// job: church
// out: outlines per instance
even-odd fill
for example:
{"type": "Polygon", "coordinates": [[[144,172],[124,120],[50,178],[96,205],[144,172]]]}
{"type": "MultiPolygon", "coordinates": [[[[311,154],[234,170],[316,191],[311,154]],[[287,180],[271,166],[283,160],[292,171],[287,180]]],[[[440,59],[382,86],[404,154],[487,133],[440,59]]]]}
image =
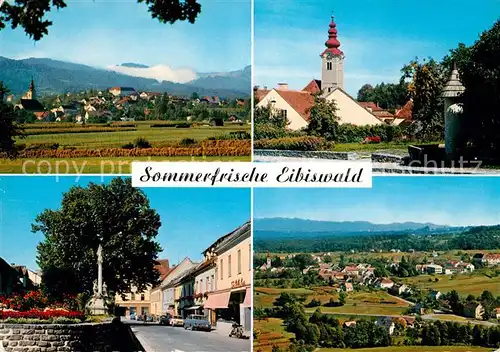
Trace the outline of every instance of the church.
{"type": "Polygon", "coordinates": [[[314,79],[310,82],[300,91],[288,89],[288,83],[278,83],[277,87],[270,90],[256,88],[254,92],[257,102],[256,107],[265,107],[270,106],[274,112],[286,117],[290,123],[288,127],[292,130],[298,130],[308,126],[309,112],[314,103],[314,94],[321,92],[327,101],[335,101],[340,124],[351,124],[359,126],[367,125],[372,126],[386,123],[399,124],[405,119],[393,115],[389,117],[381,115],[371,107],[367,107],[357,101],[344,91],[344,65],[345,55],[340,49],[337,26],[332,15],[328,33],[328,39],[325,44],[326,48],[320,55],[321,61],[321,80],[314,79]]]}
{"type": "Polygon", "coordinates": [[[41,103],[37,99],[36,91],[35,86],[34,80],[32,79],[28,90],[23,96],[20,101],[15,107],[17,109],[22,109],[33,112],[37,118],[45,113],[45,109],[41,103]]]}

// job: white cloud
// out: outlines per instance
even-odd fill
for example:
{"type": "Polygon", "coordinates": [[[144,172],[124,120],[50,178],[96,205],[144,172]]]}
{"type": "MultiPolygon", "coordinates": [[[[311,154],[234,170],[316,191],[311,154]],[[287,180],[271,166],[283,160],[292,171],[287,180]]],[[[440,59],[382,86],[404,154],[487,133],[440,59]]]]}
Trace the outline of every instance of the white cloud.
{"type": "Polygon", "coordinates": [[[175,69],[167,65],[157,65],[146,68],[119,66],[113,65],[115,66],[108,66],[107,69],[113,71],[131,76],[155,79],[159,81],[166,81],[178,83],[185,83],[193,80],[197,78],[196,72],[191,69],[187,68],[183,68],[175,69]]]}

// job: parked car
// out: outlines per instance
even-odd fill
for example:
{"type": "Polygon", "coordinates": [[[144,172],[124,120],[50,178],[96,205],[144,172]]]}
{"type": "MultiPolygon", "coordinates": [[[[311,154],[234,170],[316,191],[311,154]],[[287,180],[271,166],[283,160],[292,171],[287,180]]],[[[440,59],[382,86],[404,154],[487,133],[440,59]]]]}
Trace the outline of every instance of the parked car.
{"type": "Polygon", "coordinates": [[[160,316],[159,321],[159,325],[170,325],[171,315],[167,314],[168,315],[164,315],[160,316]]]}
{"type": "Polygon", "coordinates": [[[170,321],[170,325],[173,326],[184,326],[184,321],[182,317],[178,316],[174,316],[170,321]]]}
{"type": "Polygon", "coordinates": [[[136,320],[136,314],[135,313],[131,313],[130,316],[130,320],[136,320]]]}
{"type": "Polygon", "coordinates": [[[211,325],[207,317],[206,317],[202,315],[198,315],[192,314],[194,315],[189,315],[187,319],[184,320],[184,327],[185,329],[196,330],[203,330],[210,331],[211,329],[211,325]]]}

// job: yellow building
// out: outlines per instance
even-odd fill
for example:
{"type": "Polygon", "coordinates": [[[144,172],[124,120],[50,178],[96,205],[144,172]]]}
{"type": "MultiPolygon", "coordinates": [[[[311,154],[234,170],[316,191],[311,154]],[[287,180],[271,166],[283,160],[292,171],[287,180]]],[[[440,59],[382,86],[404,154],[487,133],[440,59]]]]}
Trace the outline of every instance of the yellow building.
{"type": "MultiPolygon", "coordinates": [[[[125,315],[129,318],[132,316],[147,315],[156,317],[161,315],[162,296],[162,292],[159,285],[150,287],[146,290],[141,292],[137,290],[137,288],[133,286],[130,292],[125,294],[123,299],[121,295],[115,295],[115,304],[121,307],[125,307],[126,311],[125,315]]],[[[159,272],[160,280],[164,280],[170,271],[169,263],[168,259],[163,259],[161,260],[157,260],[157,265],[155,265],[155,269],[159,272]]]]}

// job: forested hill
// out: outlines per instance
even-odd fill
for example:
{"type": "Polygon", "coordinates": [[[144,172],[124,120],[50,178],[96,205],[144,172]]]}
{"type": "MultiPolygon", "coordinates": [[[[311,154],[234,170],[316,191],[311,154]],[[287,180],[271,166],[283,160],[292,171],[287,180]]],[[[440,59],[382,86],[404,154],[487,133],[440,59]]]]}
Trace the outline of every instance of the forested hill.
{"type": "Polygon", "coordinates": [[[257,252],[269,251],[274,252],[314,252],[347,251],[351,250],[362,251],[379,250],[388,251],[392,249],[422,251],[437,250],[441,251],[453,249],[472,250],[500,249],[500,225],[495,226],[486,226],[474,227],[466,229],[452,228],[424,232],[420,231],[400,231],[375,234],[371,232],[362,232],[346,234],[318,233],[266,231],[254,230],[254,245],[257,252]]]}

